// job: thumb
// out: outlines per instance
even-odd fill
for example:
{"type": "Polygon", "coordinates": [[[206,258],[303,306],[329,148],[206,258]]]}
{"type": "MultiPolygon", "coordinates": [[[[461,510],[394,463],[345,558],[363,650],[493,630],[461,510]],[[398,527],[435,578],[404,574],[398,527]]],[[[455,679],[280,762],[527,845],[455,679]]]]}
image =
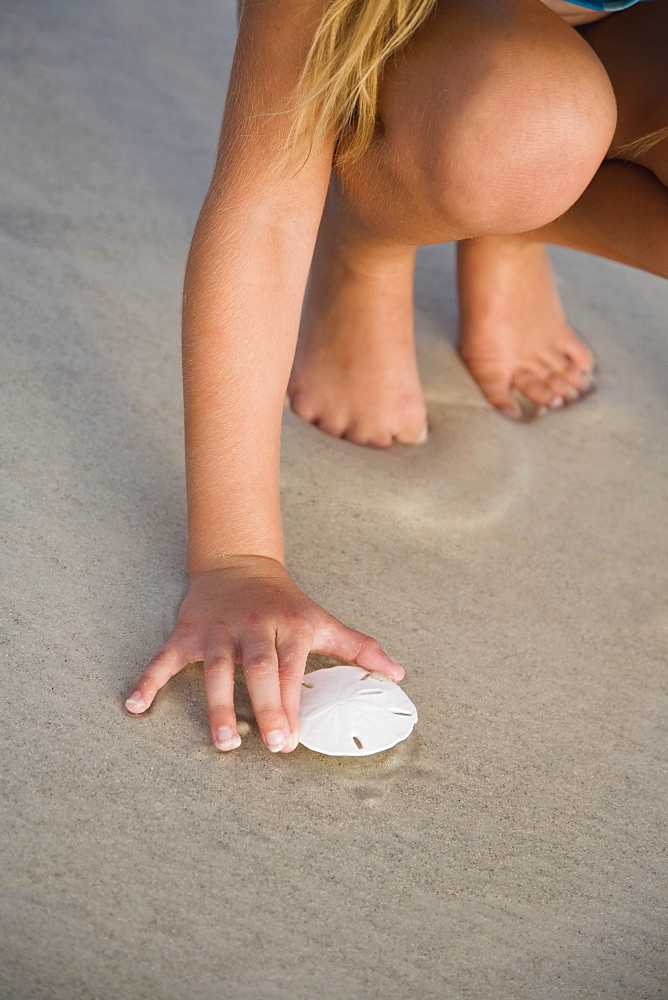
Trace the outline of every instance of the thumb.
{"type": "Polygon", "coordinates": [[[346,626],[335,618],[331,618],[316,632],[313,648],[314,652],[338,657],[347,660],[368,671],[380,673],[397,682],[403,679],[405,672],[401,666],[389,658],[376,639],[346,626]]]}

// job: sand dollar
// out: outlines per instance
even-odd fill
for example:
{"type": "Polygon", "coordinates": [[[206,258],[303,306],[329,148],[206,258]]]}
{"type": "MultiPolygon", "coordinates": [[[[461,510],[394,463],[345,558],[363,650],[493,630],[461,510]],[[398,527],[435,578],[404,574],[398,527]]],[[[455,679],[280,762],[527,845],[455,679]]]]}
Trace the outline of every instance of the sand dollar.
{"type": "Polygon", "coordinates": [[[304,674],[299,716],[300,722],[299,740],[309,749],[325,754],[339,756],[361,756],[373,754],[390,748],[408,736],[417,720],[417,712],[415,706],[398,684],[378,674],[368,672],[356,666],[340,665],[304,674]]]}

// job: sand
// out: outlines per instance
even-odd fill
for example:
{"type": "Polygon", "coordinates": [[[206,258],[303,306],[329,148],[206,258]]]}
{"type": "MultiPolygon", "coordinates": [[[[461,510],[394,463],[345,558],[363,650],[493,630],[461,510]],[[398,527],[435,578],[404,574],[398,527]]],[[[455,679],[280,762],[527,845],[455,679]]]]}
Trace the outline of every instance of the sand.
{"type": "MultiPolygon", "coordinates": [[[[145,718],[130,718],[121,707],[136,675],[168,633],[183,589],[184,498],[179,347],[180,285],[189,239],[208,182],[235,37],[234,4],[209,0],[27,0],[4,7],[0,37],[2,388],[0,396],[5,776],[0,994],[4,1000],[414,1000],[652,1000],[667,996],[665,864],[666,445],[667,285],[656,277],[565,250],[553,254],[569,316],[599,356],[601,390],[584,403],[525,426],[506,421],[487,406],[453,350],[456,319],[452,246],[423,247],[418,255],[416,307],[420,358],[433,430],[426,446],[378,452],[328,438],[285,411],[282,482],[289,564],[297,581],[332,613],[377,637],[408,672],[404,684],[421,717],[412,737],[383,755],[358,759],[324,758],[301,747],[291,756],[269,755],[252,726],[240,750],[224,757],[210,745],[201,671],[193,665],[172,681],[145,718]]],[[[251,718],[240,689],[240,717],[251,718]]]]}

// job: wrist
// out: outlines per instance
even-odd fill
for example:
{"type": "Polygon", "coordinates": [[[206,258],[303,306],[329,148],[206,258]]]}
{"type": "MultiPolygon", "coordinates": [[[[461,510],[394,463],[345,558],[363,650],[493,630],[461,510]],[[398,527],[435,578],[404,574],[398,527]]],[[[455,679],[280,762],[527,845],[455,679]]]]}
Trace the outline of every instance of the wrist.
{"type": "Polygon", "coordinates": [[[284,565],[284,550],[280,511],[277,504],[274,510],[265,509],[259,514],[255,510],[251,516],[240,517],[238,511],[220,510],[215,517],[210,510],[204,512],[189,509],[186,554],[186,565],[189,576],[193,577],[228,564],[230,560],[257,557],[272,560],[284,565]]]}
{"type": "Polygon", "coordinates": [[[256,560],[259,566],[264,561],[268,564],[285,568],[283,551],[281,547],[273,550],[246,550],[202,553],[198,552],[193,553],[188,549],[186,559],[186,567],[189,578],[193,579],[209,572],[230,567],[247,565],[256,560]]]}

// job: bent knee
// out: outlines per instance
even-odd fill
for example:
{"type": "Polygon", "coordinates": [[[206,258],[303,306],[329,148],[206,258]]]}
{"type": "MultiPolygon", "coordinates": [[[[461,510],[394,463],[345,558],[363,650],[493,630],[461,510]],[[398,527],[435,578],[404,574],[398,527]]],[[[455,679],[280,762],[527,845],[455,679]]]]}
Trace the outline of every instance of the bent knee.
{"type": "Polygon", "coordinates": [[[438,180],[443,210],[455,212],[455,221],[475,234],[527,232],[547,224],[560,216],[576,202],[594,177],[606,155],[615,132],[616,106],[612,88],[603,67],[587,67],[574,79],[566,74],[555,79],[546,74],[540,79],[517,72],[514,103],[509,93],[503,98],[498,92],[484,95],[475,115],[467,121],[464,116],[446,142],[438,180]]]}
{"type": "MultiPolygon", "coordinates": [[[[612,87],[603,66],[583,40],[573,32],[562,49],[520,44],[513,38],[506,45],[495,40],[495,46],[480,63],[485,69],[463,87],[459,80],[432,103],[434,122],[429,123],[423,104],[419,117],[426,127],[418,132],[413,125],[417,117],[405,117],[386,131],[386,143],[403,167],[407,185],[413,185],[412,196],[424,199],[443,217],[444,226],[467,236],[518,233],[533,230],[556,219],[575,203],[593,178],[610,146],[616,127],[616,104],[612,87]]],[[[451,71],[457,74],[457,59],[451,71]]]]}

